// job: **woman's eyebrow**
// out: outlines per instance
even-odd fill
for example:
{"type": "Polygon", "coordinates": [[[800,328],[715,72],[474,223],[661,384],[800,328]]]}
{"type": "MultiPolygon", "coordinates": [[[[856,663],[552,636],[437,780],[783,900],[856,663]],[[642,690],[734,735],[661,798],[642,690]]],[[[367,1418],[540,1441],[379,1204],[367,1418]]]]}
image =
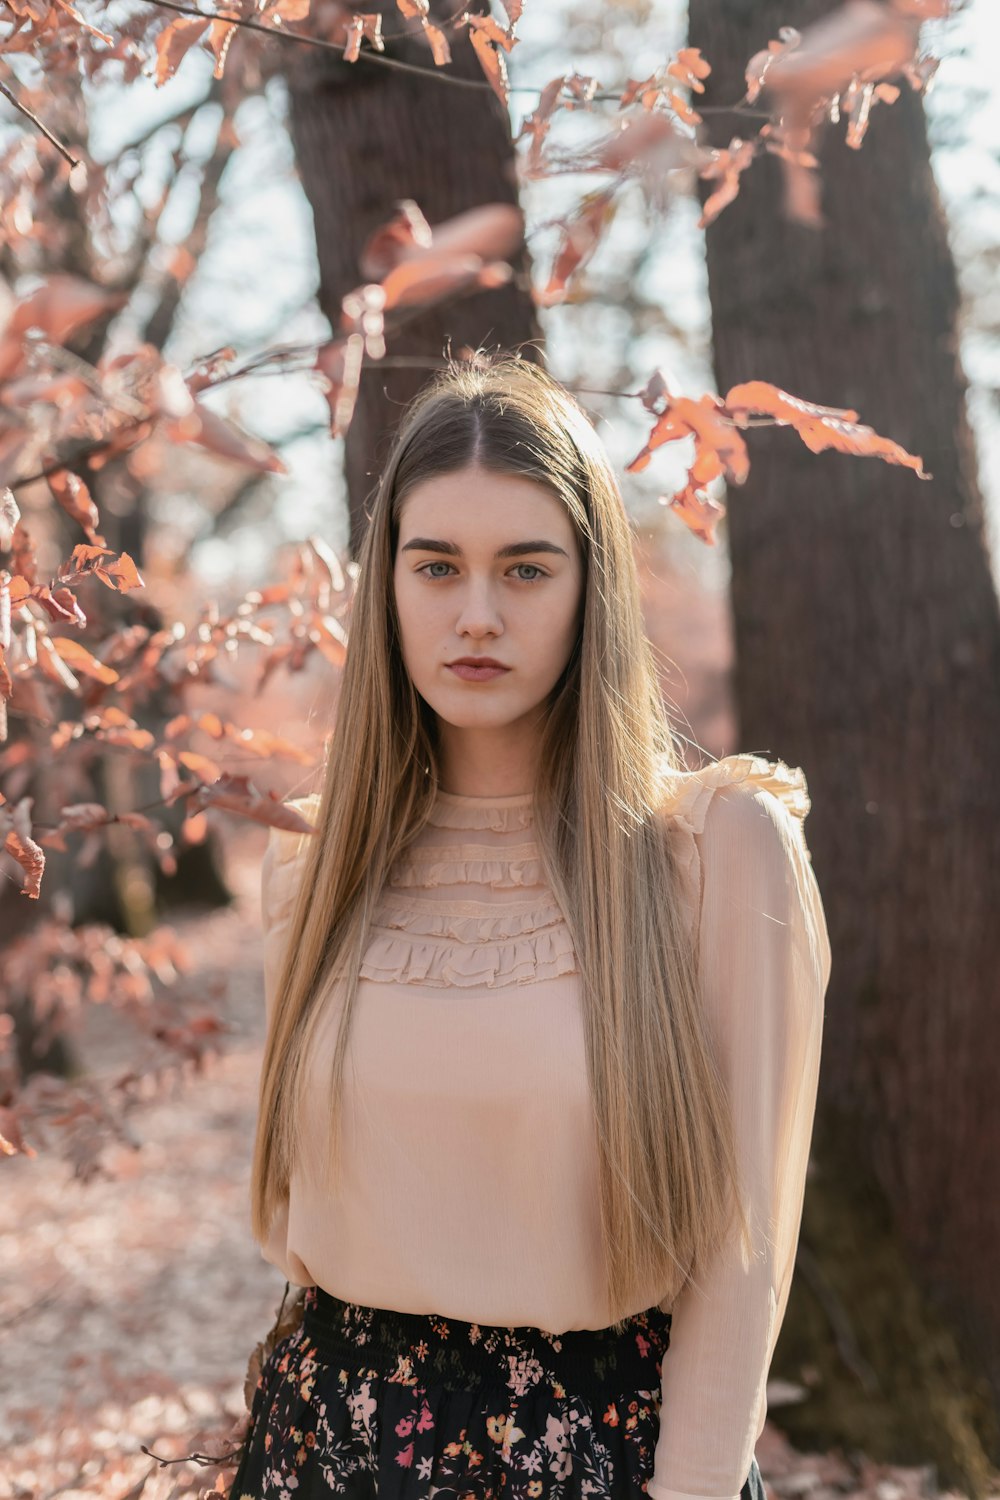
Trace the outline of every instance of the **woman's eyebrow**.
{"type": "MultiPolygon", "coordinates": [[[[543,539],[536,539],[521,542],[511,543],[497,550],[494,558],[499,559],[541,552],[557,554],[568,557],[568,553],[558,545],[543,539]]],[[[463,555],[461,549],[456,543],[449,541],[417,537],[410,540],[400,548],[401,552],[412,550],[438,552],[446,555],[459,557],[463,555]]]]}

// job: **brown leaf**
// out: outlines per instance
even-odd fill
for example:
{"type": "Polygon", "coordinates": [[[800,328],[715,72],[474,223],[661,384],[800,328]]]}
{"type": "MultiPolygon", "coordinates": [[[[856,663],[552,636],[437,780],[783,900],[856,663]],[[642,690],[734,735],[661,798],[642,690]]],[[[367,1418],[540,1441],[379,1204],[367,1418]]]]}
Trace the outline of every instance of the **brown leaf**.
{"type": "Polygon", "coordinates": [[[705,202],[697,227],[704,228],[715,220],[724,208],[738,195],[741,175],[752,163],[757,147],[755,140],[746,141],[734,136],[726,150],[711,150],[709,163],[701,168],[699,175],[704,178],[719,180],[720,185],[705,202]]]}
{"type": "Polygon", "coordinates": [[[702,540],[711,546],[716,544],[715,528],[726,513],[726,506],[699,491],[690,484],[672,497],[661,497],[661,503],[667,504],[687,527],[702,540]]]}
{"type": "Polygon", "coordinates": [[[449,43],[444,32],[424,19],[423,26],[424,34],[429,44],[435,66],[445,66],[451,62],[452,56],[449,43]]]}
{"type": "Polygon", "coordinates": [[[428,249],[432,243],[432,231],[421,210],[413,199],[400,200],[395,216],[377,229],[366,242],[359,257],[359,266],[364,279],[378,282],[410,253],[428,249]]]}
{"type": "Polygon", "coordinates": [[[49,487],[54,497],[66,513],[79,524],[93,545],[102,546],[104,542],[97,529],[100,521],[99,513],[86,484],[77,474],[67,469],[61,469],[47,476],[49,487]]]}
{"type": "Polygon", "coordinates": [[[18,1119],[13,1110],[5,1106],[0,1106],[0,1153],[9,1156],[22,1154],[30,1158],[38,1156],[36,1150],[25,1142],[18,1119]]]}
{"type": "Polygon", "coordinates": [[[0,811],[0,830],[4,838],[4,848],[25,872],[26,880],[19,893],[36,900],[40,893],[40,885],[45,866],[45,852],[31,836],[30,812],[33,801],[32,797],[24,797],[15,805],[4,804],[0,811]]]}
{"type": "Polygon", "coordinates": [[[51,644],[59,655],[75,672],[84,674],[108,686],[119,680],[119,674],[93,656],[80,642],[69,637],[54,637],[51,644]]]}
{"type": "Polygon", "coordinates": [[[356,13],[352,15],[343,56],[344,62],[355,62],[360,54],[361,41],[367,39],[376,51],[381,52],[385,50],[381,32],[382,17],[380,13],[356,13]]]}
{"type": "Polygon", "coordinates": [[[743,425],[754,413],[771,415],[779,425],[791,425],[808,448],[815,453],[830,449],[860,456],[875,456],[886,462],[911,468],[920,479],[929,480],[933,476],[924,471],[920,457],[909,453],[896,443],[877,434],[872,428],[858,423],[858,412],[821,406],[791,395],[765,382],[751,381],[734,387],[726,394],[725,405],[734,420],[743,425]]]}
{"type": "Polygon", "coordinates": [[[679,50],[674,61],[665,69],[668,75],[677,79],[691,89],[700,93],[704,92],[704,84],[700,81],[710,74],[711,66],[701,55],[700,49],[688,47],[679,50]]]}
{"type": "Polygon", "coordinates": [[[491,38],[488,22],[492,22],[494,30],[503,34],[493,18],[469,16],[470,38],[486,77],[505,109],[509,99],[509,83],[506,65],[502,51],[497,48],[491,38]]]}
{"type": "Polygon", "coordinates": [[[539,305],[548,306],[565,300],[569,278],[589,260],[614,214],[614,187],[585,197],[573,218],[565,223],[562,242],[557,253],[547,286],[538,295],[539,305]]]}
{"type": "Polygon", "coordinates": [[[95,568],[95,573],[104,583],[120,592],[125,592],[133,588],[145,587],[145,583],[129,554],[123,552],[117,560],[112,563],[95,568]]]}
{"type": "Polygon", "coordinates": [[[156,56],[155,84],[158,88],[172,78],[184,57],[190,49],[204,34],[210,24],[209,19],[201,20],[193,17],[181,16],[170,22],[158,36],[156,44],[156,56]]]}
{"type": "Polygon", "coordinates": [[[919,37],[920,20],[874,0],[850,0],[802,31],[799,46],[787,49],[771,63],[763,86],[784,101],[796,101],[803,110],[822,99],[840,94],[856,76],[865,82],[895,76],[913,59],[919,37]]]}
{"type": "Polygon", "coordinates": [[[254,786],[246,776],[234,776],[224,772],[216,785],[200,787],[193,800],[197,806],[217,806],[236,813],[252,821],[297,833],[313,833],[316,829],[292,808],[270,792],[264,793],[254,786]]]}
{"type": "Polygon", "coordinates": [[[177,756],[177,761],[195,774],[204,782],[213,783],[217,781],[222,774],[221,766],[209,758],[190,751],[180,751],[177,756]]]}
{"type": "Polygon", "coordinates": [[[752,105],[756,102],[765,83],[768,72],[777,58],[787,51],[795,50],[801,42],[801,35],[794,27],[780,27],[779,40],[770,40],[765,48],[755,54],[750,60],[745,70],[746,89],[745,102],[752,105]]]}
{"type": "Polygon", "coordinates": [[[565,83],[565,75],[560,75],[547,83],[541,91],[538,103],[534,111],[524,119],[515,143],[516,145],[525,135],[531,138],[527,165],[529,173],[539,172],[542,161],[542,147],[551,127],[551,116],[563,102],[561,97],[565,83]]]}
{"type": "Polygon", "coordinates": [[[212,23],[209,39],[209,45],[215,59],[214,77],[218,80],[222,78],[229,49],[238,28],[235,24],[220,20],[212,23]]]}
{"type": "Polygon", "coordinates": [[[286,465],[271,448],[260,440],[245,433],[198,402],[194,402],[192,412],[181,418],[163,423],[162,431],[174,441],[191,443],[224,458],[261,473],[287,473],[286,465]]]}
{"type": "Polygon", "coordinates": [[[38,652],[38,666],[44,676],[60,687],[74,693],[80,690],[80,682],[57,651],[51,638],[46,634],[37,636],[38,652]]]}
{"type": "Polygon", "coordinates": [[[625,117],[615,131],[598,144],[595,153],[595,160],[600,167],[615,171],[621,171],[633,165],[645,155],[666,143],[679,140],[673,121],[665,114],[647,114],[625,117]]]}
{"type": "Polygon", "coordinates": [[[121,307],[126,299],[126,294],[110,292],[74,276],[60,273],[47,277],[44,283],[18,302],[0,340],[0,380],[5,379],[19,367],[23,359],[23,339],[29,330],[37,329],[52,343],[62,345],[77,331],[96,319],[121,307]]]}
{"type": "Polygon", "coordinates": [[[386,277],[382,284],[385,292],[387,310],[406,306],[429,305],[475,285],[498,285],[510,274],[510,268],[504,264],[502,273],[494,270],[494,263],[485,267],[481,258],[473,254],[442,254],[404,263],[386,277]]]}
{"type": "Polygon", "coordinates": [[[364,356],[364,337],[353,333],[349,338],[329,342],[321,346],[317,353],[315,367],[325,382],[325,395],[331,414],[331,435],[342,436],[349,426],[356,402],[364,356]]]}

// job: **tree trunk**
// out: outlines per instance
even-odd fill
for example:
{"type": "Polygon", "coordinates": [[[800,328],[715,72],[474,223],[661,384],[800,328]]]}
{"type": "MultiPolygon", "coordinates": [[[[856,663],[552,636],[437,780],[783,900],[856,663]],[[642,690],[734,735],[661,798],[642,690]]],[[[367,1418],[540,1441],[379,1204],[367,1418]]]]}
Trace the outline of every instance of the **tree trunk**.
{"type": "MultiPolygon", "coordinates": [[[[320,304],[335,328],[339,325],[341,298],[360,283],[359,255],[370,234],[393,215],[400,199],[414,199],[431,225],[488,202],[517,203],[514,155],[507,116],[490,87],[470,88],[390,69],[367,60],[364,52],[354,65],[319,53],[296,59],[288,74],[291,131],[303,186],[313,209],[320,265],[320,304]]],[[[386,341],[389,356],[439,361],[449,345],[456,355],[464,346],[513,348],[535,340],[523,353],[540,361],[540,332],[529,287],[526,251],[514,263],[515,279],[503,288],[445,301],[413,319],[386,341]]],[[[365,525],[364,511],[402,408],[429,378],[429,368],[372,367],[363,372],[357,407],[347,436],[345,462],[351,519],[351,546],[356,553],[365,525]]],[[[464,31],[449,33],[453,62],[447,73],[483,84],[483,72],[464,31]]],[[[431,70],[433,66],[428,47],[418,35],[387,42],[386,55],[431,70]]],[[[386,33],[398,33],[402,19],[394,0],[367,8],[384,12],[386,33]]]]}
{"type": "MultiPolygon", "coordinates": [[[[1000,696],[1000,626],[958,350],[959,301],[955,273],[930,162],[922,103],[905,84],[897,104],[878,106],[861,151],[846,148],[843,126],[828,128],[820,151],[825,228],[811,231],[782,217],[781,163],[767,155],[746,174],[739,197],[706,232],[717,389],[757,376],[806,399],[856,410],[863,421],[922,457],[932,483],[874,459],[810,453],[788,429],[752,433],[750,482],[730,497],[728,518],[741,744],[804,766],[813,798],[808,833],[829,922],[834,957],[821,1074],[820,1116],[863,1171],[870,1163],[919,1276],[1000,1398],[1000,1095],[995,1076],[1000,1047],[1000,696]]],[[[802,0],[791,16],[785,0],[691,0],[690,42],[713,64],[704,103],[720,105],[741,97],[745,62],[789,21],[800,27],[831,8],[828,0],[802,0]]],[[[738,120],[710,115],[712,145],[726,145],[738,120]]]]}

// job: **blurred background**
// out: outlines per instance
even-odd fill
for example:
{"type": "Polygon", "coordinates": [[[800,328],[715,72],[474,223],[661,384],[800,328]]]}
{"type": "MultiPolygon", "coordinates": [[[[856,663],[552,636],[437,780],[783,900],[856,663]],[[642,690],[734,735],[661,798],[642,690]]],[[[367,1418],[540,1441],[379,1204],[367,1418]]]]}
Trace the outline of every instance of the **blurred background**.
{"type": "MultiPolygon", "coordinates": [[[[968,0],[922,26],[919,51],[941,60],[930,87],[875,106],[861,149],[847,147],[843,119],[817,137],[823,223],[789,216],[780,158],[756,161],[717,220],[698,227],[709,188],[684,161],[655,159],[618,186],[614,216],[562,301],[536,305],[570,218],[596,181],[578,162],[618,113],[615,95],[690,45],[710,60],[699,139],[720,150],[758,128],[767,111],[739,110],[747,61],[785,26],[812,28],[841,9],[822,0],[549,2],[527,5],[517,27],[507,111],[492,94],[241,35],[220,80],[197,45],[161,86],[141,72],[52,87],[54,51],[4,55],[6,75],[89,163],[85,180],[68,178],[22,115],[5,107],[0,125],[0,307],[10,318],[43,279],[69,273],[117,294],[116,307],[68,345],[70,357],[101,368],[144,343],[182,372],[227,346],[260,372],[205,387],[198,400],[226,424],[199,446],[158,436],[88,476],[108,545],[135,558],[146,589],[97,606],[91,632],[177,630],[176,667],[129,705],[135,733],[185,745],[191,774],[247,776],[263,795],[308,791],[335,705],[349,562],[392,421],[443,346],[531,343],[592,413],[612,454],[634,524],[648,629],[690,764],[742,749],[804,766],[814,802],[806,828],[834,945],[820,1105],[795,1283],[772,1372],[761,1466],[772,1494],[1000,1495],[1000,1114],[992,1060],[999,1054],[1000,628],[996,589],[1000,509],[1000,19],[995,0],[968,0]],[[365,371],[349,436],[334,436],[314,352],[336,335],[341,297],[360,282],[360,247],[407,196],[436,224],[481,203],[520,201],[528,234],[510,286],[437,305],[389,340],[389,361],[365,371]],[[643,473],[626,473],[652,422],[635,396],[658,368],[688,397],[764,379],[804,400],[844,409],[923,460],[930,482],[874,458],[812,452],[786,428],[748,433],[749,481],[708,491],[729,508],[709,546],[665,502],[686,483],[692,444],[664,446],[643,473]],[[596,102],[553,116],[546,175],[526,174],[522,128],[550,80],[574,74],[597,82],[596,102]]],[[[147,1455],[218,1454],[242,1409],[245,1362],[271,1323],[284,1287],[248,1236],[246,1190],[262,1023],[257,882],[265,829],[206,798],[157,826],[53,837],[40,902],[22,901],[18,865],[1,854],[0,941],[8,1064],[0,1109],[17,1108],[36,1157],[15,1146],[2,1166],[6,1212],[0,1225],[0,1496],[198,1494],[219,1471],[190,1462],[159,1471],[147,1455]]],[[[64,806],[93,800],[120,812],[157,803],[164,766],[53,730],[116,699],[88,682],[11,702],[11,738],[0,750],[0,787],[8,803],[31,795],[39,828],[57,831],[64,806]]],[[[47,578],[84,534],[33,475],[46,454],[0,430],[0,460],[47,578]]],[[[111,0],[101,23],[132,36],[147,9],[111,0]]],[[[400,33],[388,56],[427,66],[426,44],[400,33]]],[[[455,73],[482,82],[477,60],[455,45],[455,73]]]]}

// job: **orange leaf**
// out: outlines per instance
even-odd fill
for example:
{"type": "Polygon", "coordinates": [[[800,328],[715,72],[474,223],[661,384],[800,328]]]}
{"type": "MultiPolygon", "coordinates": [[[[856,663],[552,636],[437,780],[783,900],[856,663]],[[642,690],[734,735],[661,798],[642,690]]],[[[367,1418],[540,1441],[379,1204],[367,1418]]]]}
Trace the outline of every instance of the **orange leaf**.
{"type": "Polygon", "coordinates": [[[395,216],[383,224],[369,237],[360,254],[359,265],[363,277],[371,281],[380,280],[414,250],[419,251],[428,249],[432,243],[432,230],[415,200],[406,199],[399,202],[395,216]]]}
{"type": "Polygon", "coordinates": [[[715,220],[724,207],[733,201],[739,192],[739,180],[742,173],[750,166],[756,152],[756,142],[752,140],[746,141],[734,136],[728,149],[710,151],[711,160],[700,172],[700,176],[707,179],[720,179],[720,186],[706,201],[698,224],[698,228],[704,228],[715,220]]]}
{"type": "Polygon", "coordinates": [[[190,751],[182,751],[177,754],[177,761],[193,772],[204,782],[212,783],[218,780],[222,773],[220,766],[209,758],[190,751]]]}
{"type": "Polygon", "coordinates": [[[679,50],[675,60],[665,69],[669,76],[676,78],[694,91],[704,92],[704,84],[700,81],[711,73],[711,66],[701,55],[700,49],[687,47],[679,50]]]}
{"type": "Polygon", "coordinates": [[[494,43],[493,33],[505,35],[492,17],[486,18],[469,15],[468,19],[470,26],[470,38],[486,77],[500,101],[506,109],[509,98],[509,85],[506,65],[503,54],[494,43]]]}
{"type": "Polygon", "coordinates": [[[726,394],[725,405],[734,420],[743,425],[753,413],[771,415],[778,424],[793,426],[804,443],[813,452],[818,453],[829,448],[849,454],[878,457],[887,462],[911,468],[921,480],[933,478],[923,470],[921,458],[909,453],[896,443],[877,434],[870,427],[857,423],[858,413],[851,410],[820,406],[791,395],[765,382],[751,381],[734,387],[726,394]]]}
{"type": "Polygon", "coordinates": [[[23,869],[27,878],[20,893],[31,899],[38,899],[45,862],[44,850],[31,836],[29,813],[31,799],[24,799],[9,810],[5,810],[0,826],[4,839],[4,848],[23,869]]]}
{"type": "Polygon", "coordinates": [[[86,484],[78,475],[65,468],[48,475],[49,487],[54,497],[67,514],[80,525],[92,544],[101,545],[104,539],[98,535],[99,513],[86,484]]]}
{"type": "Polygon", "coordinates": [[[470,13],[461,18],[471,27],[473,42],[477,33],[486,40],[509,53],[517,40],[511,27],[503,28],[492,15],[475,15],[470,13]]]}
{"type": "Polygon", "coordinates": [[[538,296],[539,305],[548,306],[565,300],[567,284],[571,276],[589,260],[614,214],[614,187],[585,197],[575,216],[564,224],[563,240],[557,253],[548,284],[538,296]]]}
{"type": "Polygon", "coordinates": [[[220,456],[261,473],[287,473],[286,466],[274,451],[263,442],[243,432],[199,403],[194,401],[192,411],[187,415],[164,423],[163,432],[176,441],[192,443],[220,456]]]}
{"type": "Polygon", "coordinates": [[[258,823],[297,833],[315,833],[315,826],[309,823],[296,811],[269,792],[263,793],[246,777],[223,773],[217,786],[201,786],[194,799],[196,806],[219,806],[258,823]]]}
{"type": "Polygon", "coordinates": [[[212,23],[209,39],[209,46],[215,58],[214,76],[217,80],[223,77],[224,70],[229,48],[238,28],[235,24],[220,20],[212,23]]]}
{"type": "Polygon", "coordinates": [[[53,637],[52,643],[55,650],[59,655],[75,672],[82,673],[102,683],[109,685],[119,680],[119,674],[96,658],[79,642],[69,637],[53,637]]]}
{"type": "Polygon", "coordinates": [[[764,86],[784,100],[796,100],[803,109],[822,99],[838,95],[856,76],[863,81],[883,79],[899,73],[913,59],[919,37],[920,20],[874,0],[850,0],[802,31],[799,46],[786,49],[770,64],[764,86]]]}
{"type": "Polygon", "coordinates": [[[191,17],[177,17],[159,33],[156,44],[157,57],[155,79],[158,88],[173,77],[179,65],[188,51],[203,35],[210,24],[209,19],[202,20],[191,17]]]}
{"type": "Polygon", "coordinates": [[[706,495],[700,493],[690,484],[672,497],[661,497],[661,503],[667,504],[690,530],[709,545],[716,545],[715,528],[726,512],[725,506],[706,495]]]}
{"type": "Polygon", "coordinates": [[[383,52],[385,48],[381,33],[382,16],[378,13],[355,13],[351,17],[343,58],[344,62],[355,62],[360,54],[361,41],[367,39],[376,51],[383,52]]]}
{"type": "Polygon", "coordinates": [[[441,254],[403,263],[387,276],[382,283],[385,293],[387,310],[405,306],[428,305],[478,282],[484,267],[480,257],[473,254],[441,254]]]}
{"type": "Polygon", "coordinates": [[[451,62],[451,53],[449,44],[445,33],[437,27],[424,20],[423,25],[424,34],[429,44],[435,66],[444,66],[451,62]]]}
{"type": "Polygon", "coordinates": [[[38,1156],[36,1150],[24,1141],[17,1117],[12,1110],[4,1106],[0,1106],[0,1153],[9,1156],[22,1154],[30,1158],[38,1156]]]}
{"type": "Polygon", "coordinates": [[[117,560],[109,564],[98,566],[95,570],[96,575],[109,586],[121,592],[125,592],[133,588],[145,587],[145,582],[129,554],[123,552],[117,560]]]}

